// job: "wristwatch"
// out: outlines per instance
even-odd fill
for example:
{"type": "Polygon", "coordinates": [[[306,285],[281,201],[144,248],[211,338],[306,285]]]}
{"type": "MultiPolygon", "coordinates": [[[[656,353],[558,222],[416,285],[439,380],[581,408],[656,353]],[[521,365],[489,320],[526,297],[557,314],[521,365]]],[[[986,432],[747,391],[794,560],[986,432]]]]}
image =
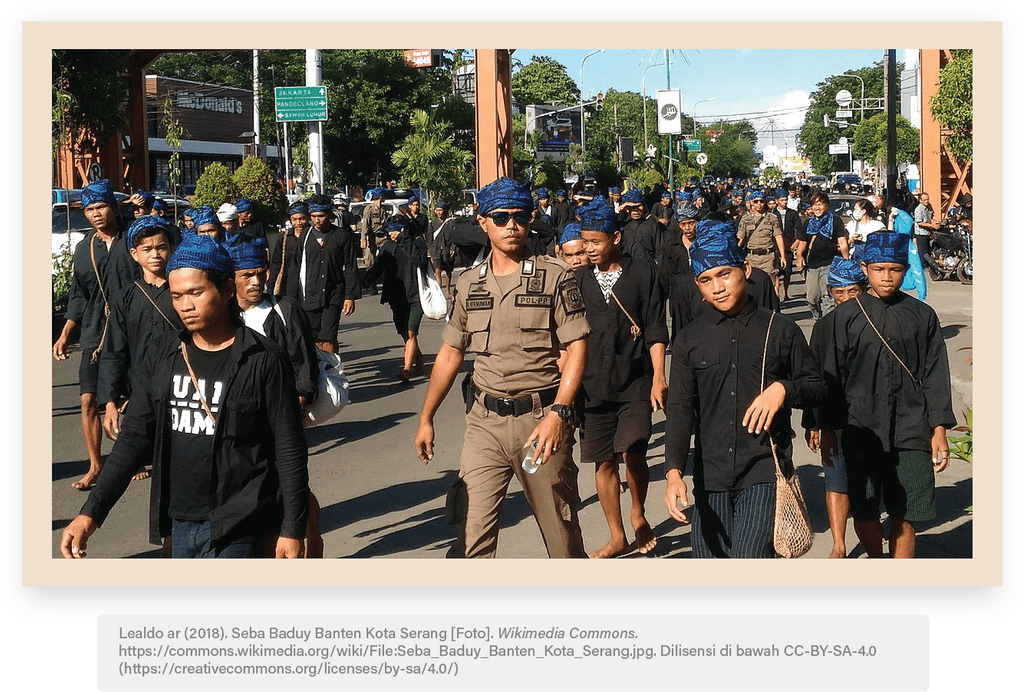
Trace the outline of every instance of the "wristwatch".
{"type": "Polygon", "coordinates": [[[574,426],[578,425],[578,416],[575,407],[571,405],[555,404],[551,407],[551,411],[556,413],[565,421],[574,426]]]}

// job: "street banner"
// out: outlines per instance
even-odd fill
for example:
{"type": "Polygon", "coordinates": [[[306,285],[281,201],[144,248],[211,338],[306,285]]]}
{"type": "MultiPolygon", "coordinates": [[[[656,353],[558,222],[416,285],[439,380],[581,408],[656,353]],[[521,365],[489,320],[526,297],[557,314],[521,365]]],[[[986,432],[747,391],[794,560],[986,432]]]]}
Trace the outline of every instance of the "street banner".
{"type": "Polygon", "coordinates": [[[672,134],[677,135],[682,133],[681,90],[673,89],[665,89],[657,92],[658,111],[657,113],[658,135],[672,134]]]}

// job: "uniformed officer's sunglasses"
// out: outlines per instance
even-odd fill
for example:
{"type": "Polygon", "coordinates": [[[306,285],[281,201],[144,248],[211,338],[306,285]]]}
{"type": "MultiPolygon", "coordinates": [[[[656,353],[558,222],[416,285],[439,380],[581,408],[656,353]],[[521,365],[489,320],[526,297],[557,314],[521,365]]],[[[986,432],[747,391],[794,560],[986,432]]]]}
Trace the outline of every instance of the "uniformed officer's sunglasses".
{"type": "Polygon", "coordinates": [[[496,211],[486,215],[489,218],[499,227],[503,227],[507,226],[509,219],[513,219],[518,225],[529,225],[532,215],[530,211],[521,210],[516,212],[496,211]]]}

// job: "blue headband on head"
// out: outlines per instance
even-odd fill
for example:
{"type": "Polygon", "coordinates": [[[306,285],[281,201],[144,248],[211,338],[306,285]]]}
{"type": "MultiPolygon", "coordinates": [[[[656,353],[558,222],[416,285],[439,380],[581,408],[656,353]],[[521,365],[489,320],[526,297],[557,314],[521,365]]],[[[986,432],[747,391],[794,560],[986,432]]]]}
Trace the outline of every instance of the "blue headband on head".
{"type": "Polygon", "coordinates": [[[747,192],[745,197],[746,201],[749,201],[757,199],[765,199],[764,193],[759,190],[754,189],[747,192]]]}
{"type": "Polygon", "coordinates": [[[676,200],[679,202],[690,202],[694,199],[692,193],[682,191],[684,192],[679,192],[676,196],[676,200]]]}
{"type": "Polygon", "coordinates": [[[597,231],[610,234],[617,230],[613,208],[609,206],[604,197],[598,197],[581,208],[578,213],[582,230],[591,231],[597,231]]]}
{"type": "Polygon", "coordinates": [[[91,184],[83,188],[81,195],[81,206],[84,209],[94,204],[103,203],[116,204],[116,198],[109,180],[105,179],[91,184]]]}
{"type": "Polygon", "coordinates": [[[556,193],[556,195],[560,197],[562,196],[566,196],[566,191],[563,189],[558,189],[556,193]]]}
{"type": "Polygon", "coordinates": [[[622,202],[629,204],[632,203],[636,203],[643,204],[643,194],[639,189],[633,188],[622,195],[622,202]]]}
{"type": "Polygon", "coordinates": [[[324,212],[333,211],[334,207],[332,202],[318,203],[311,201],[307,203],[308,207],[309,213],[320,212],[320,213],[324,212]]]}
{"type": "Polygon", "coordinates": [[[827,283],[828,287],[844,287],[860,283],[865,283],[867,279],[860,266],[857,262],[844,258],[840,256],[836,256],[833,260],[829,269],[827,283]]]}
{"type": "Polygon", "coordinates": [[[699,214],[698,208],[692,202],[682,202],[676,206],[676,217],[681,220],[688,220],[697,218],[699,214]]]}
{"type": "Polygon", "coordinates": [[[290,205],[288,209],[288,215],[300,214],[309,215],[309,206],[307,203],[299,201],[301,202],[296,202],[290,205]]]}
{"type": "Polygon", "coordinates": [[[390,217],[386,220],[384,230],[389,233],[395,231],[405,231],[408,227],[408,218],[401,215],[395,215],[390,217]]]}
{"type": "Polygon", "coordinates": [[[229,254],[233,262],[235,270],[264,268],[269,265],[268,243],[262,236],[249,236],[245,234],[237,234],[246,237],[231,245],[228,249],[229,254]]]}
{"type": "Polygon", "coordinates": [[[735,228],[728,222],[706,219],[697,222],[696,232],[697,236],[715,233],[725,233],[735,235],[735,228]]]}
{"type": "Polygon", "coordinates": [[[509,177],[501,177],[480,189],[476,196],[479,206],[477,214],[485,215],[496,209],[523,210],[531,211],[534,207],[534,201],[529,191],[524,185],[509,177]]]}
{"type": "Polygon", "coordinates": [[[366,194],[366,200],[369,201],[382,197],[384,188],[380,187],[376,187],[369,190],[366,194]]]}
{"type": "Polygon", "coordinates": [[[548,188],[542,187],[536,190],[536,196],[538,200],[545,199],[549,199],[549,193],[548,188]]]}
{"type": "Polygon", "coordinates": [[[182,218],[193,218],[195,213],[195,209],[193,208],[188,208],[182,212],[182,218]]]}
{"type": "Polygon", "coordinates": [[[776,190],[775,196],[777,199],[786,198],[788,195],[787,191],[782,188],[778,188],[780,189],[776,190]]]}
{"type": "Polygon", "coordinates": [[[559,245],[563,245],[569,242],[577,240],[582,240],[581,231],[581,225],[575,222],[571,222],[566,224],[559,237],[559,245]]]}
{"type": "Polygon", "coordinates": [[[438,200],[434,205],[435,209],[439,208],[445,210],[449,208],[449,206],[446,202],[442,200],[438,200]]]}
{"type": "Polygon", "coordinates": [[[126,241],[129,248],[135,247],[135,238],[139,232],[146,228],[158,227],[165,232],[169,231],[169,226],[161,217],[150,215],[143,215],[135,220],[129,227],[126,233],[126,241]]]}
{"type": "Polygon", "coordinates": [[[616,186],[609,188],[608,193],[611,194],[617,194],[621,193],[621,188],[616,186]]]}
{"type": "Polygon", "coordinates": [[[226,249],[212,237],[207,235],[187,235],[169,260],[167,266],[167,273],[180,268],[190,268],[208,271],[222,271],[231,272],[235,269],[232,258],[226,249]]]}
{"type": "Polygon", "coordinates": [[[240,212],[251,211],[253,208],[253,203],[249,199],[245,198],[239,198],[234,204],[236,211],[240,212]]]}
{"type": "Polygon", "coordinates": [[[152,210],[166,211],[168,210],[168,206],[163,200],[159,199],[155,199],[152,204],[152,210]]]}
{"type": "Polygon", "coordinates": [[[220,225],[220,222],[214,210],[209,206],[202,206],[195,209],[193,216],[193,222],[196,228],[210,224],[220,225]]]}
{"type": "Polygon", "coordinates": [[[909,265],[909,250],[910,236],[890,231],[876,231],[867,236],[862,253],[859,258],[863,264],[882,263],[897,263],[905,265],[909,265]]]}
{"type": "Polygon", "coordinates": [[[741,267],[745,261],[745,254],[739,246],[736,237],[729,227],[728,232],[706,232],[702,235],[698,234],[690,246],[689,251],[694,273],[697,277],[706,271],[721,266],[732,266],[741,267]]]}
{"type": "Polygon", "coordinates": [[[140,190],[136,190],[135,194],[141,196],[144,204],[147,206],[152,206],[156,198],[154,194],[150,192],[140,190]]]}

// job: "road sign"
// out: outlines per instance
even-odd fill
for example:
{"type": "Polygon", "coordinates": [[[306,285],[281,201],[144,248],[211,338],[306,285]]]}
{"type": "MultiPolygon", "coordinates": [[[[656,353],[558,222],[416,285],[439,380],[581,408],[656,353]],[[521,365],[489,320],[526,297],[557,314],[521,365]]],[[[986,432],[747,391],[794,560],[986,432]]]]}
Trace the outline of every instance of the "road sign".
{"type": "Polygon", "coordinates": [[[327,121],[327,95],[325,86],[305,86],[301,87],[275,87],[275,95],[276,121],[283,122],[327,121]]]}
{"type": "Polygon", "coordinates": [[[853,110],[837,110],[835,118],[853,118],[853,110]]]}
{"type": "Polygon", "coordinates": [[[696,160],[698,165],[702,166],[706,164],[708,160],[707,154],[701,152],[697,155],[696,160]]]}
{"type": "Polygon", "coordinates": [[[849,154],[849,144],[829,144],[829,154],[834,155],[849,154]]]}
{"type": "Polygon", "coordinates": [[[698,152],[702,150],[702,140],[685,140],[685,150],[688,152],[698,152]]]}

